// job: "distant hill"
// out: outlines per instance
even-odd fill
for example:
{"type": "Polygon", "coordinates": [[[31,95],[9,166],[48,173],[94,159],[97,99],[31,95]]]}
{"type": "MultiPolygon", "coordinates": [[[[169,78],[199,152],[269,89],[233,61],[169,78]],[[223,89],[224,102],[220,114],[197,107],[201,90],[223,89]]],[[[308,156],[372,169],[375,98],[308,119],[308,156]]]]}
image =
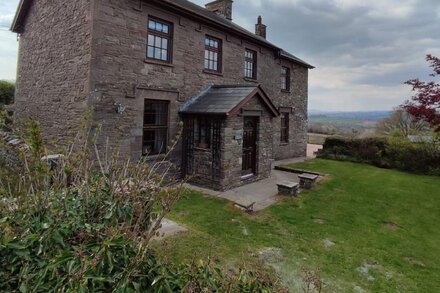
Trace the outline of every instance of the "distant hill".
{"type": "Polygon", "coordinates": [[[330,118],[355,119],[356,120],[379,121],[390,116],[393,111],[371,111],[349,112],[328,112],[316,110],[309,110],[309,118],[313,119],[314,118],[320,118],[320,119],[325,117],[330,118]]]}
{"type": "Polygon", "coordinates": [[[386,118],[391,115],[392,111],[373,111],[351,112],[332,112],[318,111],[311,110],[309,113],[309,126],[318,125],[323,125],[338,129],[342,131],[349,131],[352,129],[370,129],[375,128],[377,122],[386,118]]]}

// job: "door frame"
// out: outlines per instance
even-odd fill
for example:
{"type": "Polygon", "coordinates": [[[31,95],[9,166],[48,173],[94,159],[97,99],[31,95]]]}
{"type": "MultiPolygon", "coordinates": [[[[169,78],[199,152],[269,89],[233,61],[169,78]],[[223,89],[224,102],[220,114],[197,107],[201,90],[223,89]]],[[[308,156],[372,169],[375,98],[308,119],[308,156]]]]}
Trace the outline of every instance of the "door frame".
{"type": "Polygon", "coordinates": [[[258,146],[259,136],[259,132],[260,116],[243,116],[243,132],[242,155],[242,179],[250,178],[258,175],[259,153],[258,146]],[[245,152],[245,145],[247,137],[246,136],[246,124],[247,120],[253,120],[254,123],[253,128],[254,132],[253,139],[252,151],[251,165],[249,169],[245,170],[244,168],[246,163],[245,152]],[[253,170],[249,173],[244,172],[249,170],[253,170]]]}

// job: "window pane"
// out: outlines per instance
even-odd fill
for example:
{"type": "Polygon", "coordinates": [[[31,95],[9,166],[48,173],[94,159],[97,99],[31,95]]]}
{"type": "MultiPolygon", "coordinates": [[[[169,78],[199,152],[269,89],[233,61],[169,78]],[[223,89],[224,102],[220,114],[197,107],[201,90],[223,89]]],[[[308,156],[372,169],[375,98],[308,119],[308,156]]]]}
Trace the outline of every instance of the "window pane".
{"type": "Polygon", "coordinates": [[[155,51],[154,58],[157,59],[161,59],[161,50],[157,49],[155,51]]]}
{"type": "Polygon", "coordinates": [[[154,36],[152,35],[148,35],[148,45],[153,46],[154,46],[154,36]]]}
{"type": "Polygon", "coordinates": [[[161,38],[156,36],[155,39],[155,47],[161,47],[161,38]]]}
{"type": "Polygon", "coordinates": [[[152,58],[154,58],[154,48],[150,46],[148,46],[147,57],[152,58]]]}
{"type": "Polygon", "coordinates": [[[156,24],[153,20],[149,20],[148,24],[148,28],[151,29],[155,29],[155,24],[156,24]]]}
{"type": "Polygon", "coordinates": [[[156,30],[162,32],[162,24],[160,23],[156,23],[156,30]]]}
{"type": "Polygon", "coordinates": [[[168,39],[163,38],[162,41],[162,48],[164,49],[168,49],[168,39]]]}
{"type": "Polygon", "coordinates": [[[163,27],[162,32],[167,33],[169,33],[169,26],[165,24],[163,24],[163,27]]]}
{"type": "Polygon", "coordinates": [[[167,137],[167,129],[149,129],[144,131],[143,151],[144,155],[155,155],[163,153],[166,151],[167,137]]]}
{"type": "Polygon", "coordinates": [[[162,55],[161,59],[165,61],[168,59],[167,54],[168,56],[168,51],[166,50],[162,50],[162,55]]]}
{"type": "Polygon", "coordinates": [[[205,68],[208,69],[209,69],[209,62],[206,58],[205,63],[205,68]]]}
{"type": "Polygon", "coordinates": [[[167,125],[168,109],[168,105],[167,103],[155,102],[146,102],[145,105],[145,111],[144,124],[146,125],[165,126],[167,125]]]}

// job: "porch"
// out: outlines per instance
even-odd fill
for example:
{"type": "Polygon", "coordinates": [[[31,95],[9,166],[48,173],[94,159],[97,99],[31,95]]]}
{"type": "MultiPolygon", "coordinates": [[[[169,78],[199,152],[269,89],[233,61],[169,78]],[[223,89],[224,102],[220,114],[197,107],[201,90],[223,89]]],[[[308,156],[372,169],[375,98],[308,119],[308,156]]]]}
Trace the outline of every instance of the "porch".
{"type": "Polygon", "coordinates": [[[180,112],[184,124],[183,135],[182,170],[183,176],[189,180],[192,184],[206,188],[223,191],[231,189],[267,178],[270,174],[273,157],[273,118],[280,114],[260,86],[234,85],[232,86],[210,86],[183,106],[180,112]]]}

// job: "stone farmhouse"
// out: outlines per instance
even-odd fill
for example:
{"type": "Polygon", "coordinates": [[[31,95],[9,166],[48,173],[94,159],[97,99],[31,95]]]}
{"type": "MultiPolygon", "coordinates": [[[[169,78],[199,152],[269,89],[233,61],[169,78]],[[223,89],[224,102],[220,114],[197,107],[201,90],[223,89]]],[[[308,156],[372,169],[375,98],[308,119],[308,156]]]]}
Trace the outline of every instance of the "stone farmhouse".
{"type": "Polygon", "coordinates": [[[266,40],[267,28],[259,16],[254,34],[232,22],[233,0],[219,0],[209,3],[203,8],[189,1],[181,0],[21,0],[11,30],[19,35],[19,59],[16,95],[14,109],[18,118],[39,120],[46,139],[66,144],[73,138],[87,110],[93,108],[93,121],[102,125],[99,146],[106,144],[119,149],[121,154],[138,160],[143,157],[156,161],[163,156],[183,126],[181,139],[168,158],[179,167],[184,177],[189,175],[196,184],[219,190],[225,190],[268,177],[274,160],[305,156],[306,146],[308,87],[308,71],[312,66],[266,40]]]}

